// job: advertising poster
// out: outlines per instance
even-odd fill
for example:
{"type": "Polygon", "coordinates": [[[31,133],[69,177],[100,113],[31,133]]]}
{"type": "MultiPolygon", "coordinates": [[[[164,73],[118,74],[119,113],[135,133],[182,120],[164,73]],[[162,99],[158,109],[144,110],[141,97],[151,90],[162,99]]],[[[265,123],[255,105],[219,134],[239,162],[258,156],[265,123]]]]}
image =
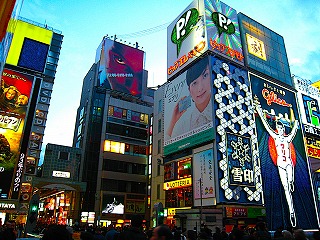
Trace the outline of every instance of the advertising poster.
{"type": "Polygon", "coordinates": [[[209,58],[205,57],[175,79],[165,85],[164,96],[164,155],[179,151],[213,139],[212,101],[211,98],[212,94],[211,87],[211,76],[209,68],[209,58]]]}
{"type": "Polygon", "coordinates": [[[109,214],[124,214],[124,196],[116,195],[103,195],[102,208],[102,213],[109,214]]]}
{"type": "Polygon", "coordinates": [[[167,29],[167,77],[168,79],[172,77],[177,73],[183,70],[187,66],[194,61],[198,59],[199,56],[208,50],[208,44],[206,38],[205,18],[204,9],[204,4],[203,0],[194,0],[169,26],[167,29]]]}
{"type": "Polygon", "coordinates": [[[239,12],[238,16],[243,50],[243,54],[245,58],[245,65],[255,70],[272,77],[290,86],[293,86],[285,45],[283,37],[266,27],[243,14],[239,12]]]}
{"type": "Polygon", "coordinates": [[[16,167],[15,182],[13,185],[13,191],[19,190],[21,177],[23,170],[24,153],[20,153],[20,146],[23,133],[24,124],[33,82],[33,77],[10,70],[4,69],[1,80],[0,97],[0,176],[0,198],[6,199],[10,197],[9,195],[15,169],[16,167]]]}
{"type": "Polygon", "coordinates": [[[305,229],[313,229],[318,228],[318,218],[315,203],[314,195],[311,182],[310,171],[308,166],[304,143],[297,106],[295,93],[281,86],[269,82],[254,75],[250,75],[254,97],[254,107],[256,114],[256,119],[261,165],[261,173],[263,181],[263,188],[268,226],[269,230],[274,230],[281,225],[285,228],[292,227],[297,227],[305,229]]]}
{"type": "Polygon", "coordinates": [[[200,152],[194,154],[193,161],[193,179],[194,185],[193,183],[194,197],[196,199],[200,199],[211,198],[215,197],[214,176],[214,174],[213,150],[209,149],[204,151],[200,152]]]}
{"type": "Polygon", "coordinates": [[[144,53],[143,51],[120,43],[107,38],[105,38],[101,44],[101,50],[99,47],[100,54],[99,75],[98,77],[100,86],[110,89],[125,93],[130,94],[137,97],[141,97],[142,92],[143,70],[143,65],[144,53]]]}
{"type": "Polygon", "coordinates": [[[205,14],[207,35],[208,49],[220,55],[238,63],[244,66],[244,59],[242,51],[242,47],[239,28],[238,19],[236,10],[235,10],[222,2],[218,0],[213,0],[209,1],[205,1],[205,14]]]}
{"type": "Polygon", "coordinates": [[[217,198],[217,202],[236,203],[262,204],[262,184],[260,172],[259,156],[258,145],[255,127],[254,116],[252,105],[252,94],[247,71],[228,62],[228,63],[214,57],[212,57],[211,64],[213,83],[213,101],[215,112],[215,120],[216,138],[218,179],[216,189],[219,189],[217,198]]]}

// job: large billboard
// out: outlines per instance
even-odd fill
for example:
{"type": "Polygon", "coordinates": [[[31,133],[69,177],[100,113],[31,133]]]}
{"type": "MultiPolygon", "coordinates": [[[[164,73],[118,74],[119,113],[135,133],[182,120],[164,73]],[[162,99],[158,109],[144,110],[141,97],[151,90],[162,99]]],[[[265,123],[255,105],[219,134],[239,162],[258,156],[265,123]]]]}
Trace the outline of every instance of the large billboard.
{"type": "Polygon", "coordinates": [[[28,109],[29,101],[33,84],[33,77],[28,75],[23,74],[8,69],[4,69],[1,80],[0,99],[0,146],[0,198],[6,199],[10,197],[10,193],[17,197],[18,196],[17,192],[20,188],[21,174],[22,176],[25,154],[25,153],[20,152],[21,148],[21,140],[23,136],[23,132],[25,121],[25,117],[28,109]],[[14,174],[14,182],[10,181],[13,179],[14,174]]]}
{"type": "Polygon", "coordinates": [[[43,72],[45,67],[46,62],[49,48],[52,40],[53,33],[51,30],[36,26],[32,24],[19,20],[17,22],[16,28],[13,34],[13,38],[7,58],[6,63],[11,65],[29,69],[39,72],[43,72]]]}
{"type": "Polygon", "coordinates": [[[179,72],[204,53],[208,48],[208,44],[206,38],[204,4],[203,0],[194,0],[169,26],[167,29],[167,78],[170,78],[179,72]]]}
{"type": "Polygon", "coordinates": [[[232,64],[228,61],[225,61],[212,57],[211,64],[213,83],[213,104],[215,112],[216,145],[217,153],[216,174],[218,179],[216,189],[220,189],[217,192],[217,202],[223,203],[262,204],[262,185],[259,160],[258,144],[255,127],[254,116],[252,105],[252,94],[247,71],[232,64]]]}
{"type": "Polygon", "coordinates": [[[243,44],[243,52],[245,59],[245,64],[251,68],[274,78],[288,85],[293,86],[289,66],[285,45],[283,37],[259,23],[239,12],[238,16],[242,42],[243,44]]]}
{"type": "Polygon", "coordinates": [[[237,14],[236,10],[223,3],[218,0],[212,0],[210,1],[205,1],[206,24],[208,48],[217,54],[227,58],[240,64],[244,66],[244,59],[242,51],[242,46],[240,37],[240,33],[237,14]]]}
{"type": "Polygon", "coordinates": [[[211,0],[207,1],[201,0],[195,0],[170,24],[167,30],[167,78],[169,79],[188,66],[208,50],[243,65],[244,63],[241,44],[239,26],[237,18],[237,13],[235,10],[218,0],[211,0]]]}
{"type": "Polygon", "coordinates": [[[98,84],[106,88],[133,95],[134,96],[141,97],[143,89],[143,66],[144,52],[136,48],[131,47],[112,40],[108,38],[104,38],[97,51],[97,55],[96,60],[99,60],[99,69],[98,84]]]}
{"type": "Polygon", "coordinates": [[[213,139],[212,99],[211,98],[212,94],[211,87],[211,78],[209,62],[209,58],[205,57],[176,78],[165,85],[164,96],[164,155],[179,151],[213,139]]]}
{"type": "Polygon", "coordinates": [[[285,228],[298,226],[304,229],[313,229],[318,228],[318,218],[315,204],[315,200],[311,182],[310,172],[307,160],[304,143],[296,100],[296,97],[294,92],[286,88],[270,82],[255,75],[251,74],[250,75],[254,97],[254,106],[256,114],[256,120],[261,166],[261,172],[263,183],[264,200],[267,214],[268,228],[274,230],[281,225],[285,228]]]}

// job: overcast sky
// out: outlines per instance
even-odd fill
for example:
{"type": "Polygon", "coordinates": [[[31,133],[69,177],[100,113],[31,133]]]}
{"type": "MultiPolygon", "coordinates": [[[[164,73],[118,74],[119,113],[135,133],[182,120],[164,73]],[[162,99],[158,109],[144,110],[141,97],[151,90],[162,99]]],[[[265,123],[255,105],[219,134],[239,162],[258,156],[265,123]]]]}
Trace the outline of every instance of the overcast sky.
{"type": "MultiPolygon", "coordinates": [[[[48,117],[43,146],[49,143],[71,146],[77,109],[79,105],[83,78],[94,62],[96,50],[102,39],[106,34],[119,36],[144,31],[139,37],[121,39],[124,41],[133,43],[138,42],[146,53],[145,68],[149,73],[148,86],[155,86],[163,84],[166,80],[166,27],[190,4],[192,0],[139,0],[135,1],[119,0],[24,0],[21,11],[20,16],[49,26],[61,31],[64,36],[48,117]]],[[[320,80],[320,0],[226,0],[224,2],[238,12],[241,12],[283,36],[285,41],[291,72],[300,77],[314,81],[320,80]]]]}

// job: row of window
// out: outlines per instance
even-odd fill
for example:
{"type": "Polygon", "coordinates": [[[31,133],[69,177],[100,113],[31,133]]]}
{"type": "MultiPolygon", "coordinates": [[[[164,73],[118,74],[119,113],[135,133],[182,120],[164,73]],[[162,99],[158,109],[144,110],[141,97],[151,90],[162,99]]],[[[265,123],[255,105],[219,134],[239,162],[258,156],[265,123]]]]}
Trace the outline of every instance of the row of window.
{"type": "Polygon", "coordinates": [[[135,145],[119,142],[109,140],[105,140],[104,145],[104,151],[109,152],[117,153],[135,156],[144,156],[148,155],[148,148],[147,146],[135,145]]]}
{"type": "Polygon", "coordinates": [[[112,116],[117,118],[121,118],[129,120],[136,122],[140,122],[146,124],[148,124],[148,114],[136,112],[131,110],[124,109],[117,107],[113,106],[109,106],[108,111],[108,116],[112,116]]]}
{"type": "Polygon", "coordinates": [[[103,161],[103,165],[102,170],[117,172],[127,173],[132,174],[146,175],[146,165],[144,164],[140,164],[127,162],[115,160],[105,159],[103,161]]]}
{"type": "Polygon", "coordinates": [[[109,179],[102,179],[101,182],[101,190],[104,191],[124,192],[125,193],[133,193],[146,194],[146,183],[142,182],[125,181],[121,180],[109,179]]]}
{"type": "Polygon", "coordinates": [[[147,129],[133,128],[135,127],[126,126],[114,123],[108,122],[107,125],[106,129],[106,133],[108,133],[118,135],[123,137],[136,138],[134,139],[148,140],[148,131],[147,129]]]}

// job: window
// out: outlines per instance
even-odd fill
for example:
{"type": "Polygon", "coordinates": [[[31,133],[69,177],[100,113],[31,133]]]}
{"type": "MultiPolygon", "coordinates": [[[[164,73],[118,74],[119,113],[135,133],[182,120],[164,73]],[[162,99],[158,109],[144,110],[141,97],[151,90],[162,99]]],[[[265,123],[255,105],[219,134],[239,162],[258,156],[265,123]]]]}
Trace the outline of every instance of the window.
{"type": "Polygon", "coordinates": [[[158,122],[158,133],[160,133],[162,128],[161,123],[162,125],[161,119],[159,119],[158,122]]]}
{"type": "Polygon", "coordinates": [[[59,159],[62,160],[68,160],[69,158],[69,153],[68,152],[64,152],[60,151],[59,154],[59,159]]]}
{"type": "Polygon", "coordinates": [[[160,184],[157,184],[157,197],[155,198],[160,199],[160,184]]]}
{"type": "Polygon", "coordinates": [[[157,153],[160,154],[161,152],[161,147],[162,149],[161,144],[161,139],[159,139],[158,142],[158,147],[157,151],[158,149],[157,153]]]}
{"type": "Polygon", "coordinates": [[[105,140],[104,147],[104,151],[118,153],[124,154],[125,150],[125,143],[116,142],[108,140],[105,140]]]}

